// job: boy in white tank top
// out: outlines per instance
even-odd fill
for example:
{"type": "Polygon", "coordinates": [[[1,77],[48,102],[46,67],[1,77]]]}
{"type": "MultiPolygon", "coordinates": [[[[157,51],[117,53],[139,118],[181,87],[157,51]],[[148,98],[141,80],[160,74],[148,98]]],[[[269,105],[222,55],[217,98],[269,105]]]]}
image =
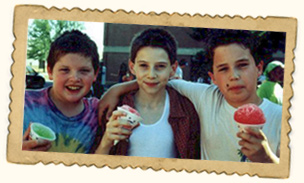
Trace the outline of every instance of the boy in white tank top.
{"type": "Polygon", "coordinates": [[[148,29],[135,36],[131,44],[131,53],[129,63],[129,67],[132,74],[136,76],[139,89],[128,94],[123,97],[121,104],[126,104],[136,109],[144,120],[139,126],[132,131],[129,123],[118,120],[118,118],[125,115],[119,111],[114,111],[107,124],[105,120],[102,121],[104,127],[102,140],[96,152],[102,154],[117,154],[133,156],[173,158],[183,158],[200,159],[200,126],[198,116],[191,102],[187,99],[178,94],[175,90],[166,86],[170,77],[174,75],[177,66],[176,55],[177,48],[175,39],[171,34],[164,30],[155,28],[156,29],[148,29]],[[119,140],[118,144],[114,146],[114,140],[119,140]]]}

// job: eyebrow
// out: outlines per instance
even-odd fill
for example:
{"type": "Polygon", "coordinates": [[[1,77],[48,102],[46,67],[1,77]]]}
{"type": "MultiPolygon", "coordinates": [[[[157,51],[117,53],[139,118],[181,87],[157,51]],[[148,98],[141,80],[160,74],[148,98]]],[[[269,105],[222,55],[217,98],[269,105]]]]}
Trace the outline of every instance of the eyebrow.
{"type": "MultiPolygon", "coordinates": [[[[164,61],[157,61],[156,64],[170,64],[168,62],[164,61]]],[[[139,60],[136,62],[141,63],[148,63],[148,61],[143,60],[139,60]]]]}
{"type": "MultiPolygon", "coordinates": [[[[241,58],[237,60],[236,63],[245,62],[249,62],[249,59],[247,58],[241,58]]],[[[229,64],[225,63],[224,63],[222,64],[216,65],[216,68],[220,68],[225,66],[229,64]]]]}

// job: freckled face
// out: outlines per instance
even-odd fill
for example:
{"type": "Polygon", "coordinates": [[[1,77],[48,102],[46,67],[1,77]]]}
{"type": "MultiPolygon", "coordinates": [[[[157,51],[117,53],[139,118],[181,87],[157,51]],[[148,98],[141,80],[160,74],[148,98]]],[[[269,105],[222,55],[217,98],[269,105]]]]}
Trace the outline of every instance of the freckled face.
{"type": "Polygon", "coordinates": [[[97,74],[94,73],[94,69],[93,67],[91,58],[83,56],[79,54],[69,53],[60,58],[55,64],[52,71],[48,66],[49,78],[54,81],[50,92],[53,99],[60,102],[71,103],[80,102],[84,96],[88,93],[92,84],[96,79],[97,74]]]}
{"type": "Polygon", "coordinates": [[[140,90],[144,91],[147,94],[151,95],[155,95],[160,94],[165,91],[166,85],[170,77],[174,75],[177,64],[176,63],[172,65],[171,64],[167,53],[164,49],[156,47],[142,47],[137,53],[134,63],[130,61],[129,62],[130,69],[132,73],[136,76],[137,80],[140,90]]]}
{"type": "Polygon", "coordinates": [[[218,86],[220,90],[229,104],[235,107],[239,106],[246,103],[258,103],[260,99],[258,97],[256,93],[257,82],[257,78],[261,75],[263,66],[262,62],[256,66],[254,59],[251,54],[249,49],[247,49],[238,44],[233,44],[225,45],[217,47],[214,51],[213,64],[213,73],[209,72],[209,75],[214,83],[218,86]]]}

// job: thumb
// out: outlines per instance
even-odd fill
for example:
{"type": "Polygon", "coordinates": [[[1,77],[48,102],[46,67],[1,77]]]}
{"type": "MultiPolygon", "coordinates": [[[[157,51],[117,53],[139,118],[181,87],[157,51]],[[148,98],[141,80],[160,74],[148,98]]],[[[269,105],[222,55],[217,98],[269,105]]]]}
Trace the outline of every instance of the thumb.
{"type": "Polygon", "coordinates": [[[98,114],[98,121],[101,121],[102,119],[103,113],[104,113],[108,106],[104,105],[99,105],[98,114]]]}
{"type": "Polygon", "coordinates": [[[107,111],[106,118],[108,120],[109,120],[111,116],[114,109],[115,108],[109,107],[107,111]]]}

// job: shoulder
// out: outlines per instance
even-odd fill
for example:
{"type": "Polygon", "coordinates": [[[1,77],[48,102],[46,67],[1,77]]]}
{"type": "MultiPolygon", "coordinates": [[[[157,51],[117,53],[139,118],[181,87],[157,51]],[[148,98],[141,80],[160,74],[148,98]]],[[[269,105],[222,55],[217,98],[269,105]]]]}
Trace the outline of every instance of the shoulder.
{"type": "Polygon", "coordinates": [[[43,88],[45,89],[35,90],[26,90],[25,93],[25,105],[36,104],[42,104],[46,102],[47,102],[48,98],[48,88],[43,88]]]}
{"type": "Polygon", "coordinates": [[[272,102],[265,98],[263,98],[263,102],[260,106],[264,113],[266,117],[275,118],[281,119],[282,117],[282,106],[272,102]]]}
{"type": "Polygon", "coordinates": [[[171,87],[167,86],[166,89],[170,98],[170,106],[175,107],[180,106],[185,109],[188,110],[189,108],[193,108],[194,109],[193,103],[186,97],[180,94],[178,91],[171,87]]]}
{"type": "Polygon", "coordinates": [[[265,98],[263,98],[263,104],[262,102],[261,107],[265,109],[265,110],[269,110],[282,111],[282,106],[272,102],[269,100],[265,98]]]}
{"type": "Polygon", "coordinates": [[[133,107],[135,106],[134,101],[134,96],[138,90],[138,89],[134,90],[133,90],[121,96],[120,100],[119,105],[125,104],[126,105],[130,105],[128,106],[133,107]]]}
{"type": "Polygon", "coordinates": [[[83,100],[85,104],[86,106],[87,104],[87,106],[90,111],[92,111],[92,112],[97,110],[99,106],[99,99],[95,97],[92,97],[88,98],[84,98],[83,100]]]}

